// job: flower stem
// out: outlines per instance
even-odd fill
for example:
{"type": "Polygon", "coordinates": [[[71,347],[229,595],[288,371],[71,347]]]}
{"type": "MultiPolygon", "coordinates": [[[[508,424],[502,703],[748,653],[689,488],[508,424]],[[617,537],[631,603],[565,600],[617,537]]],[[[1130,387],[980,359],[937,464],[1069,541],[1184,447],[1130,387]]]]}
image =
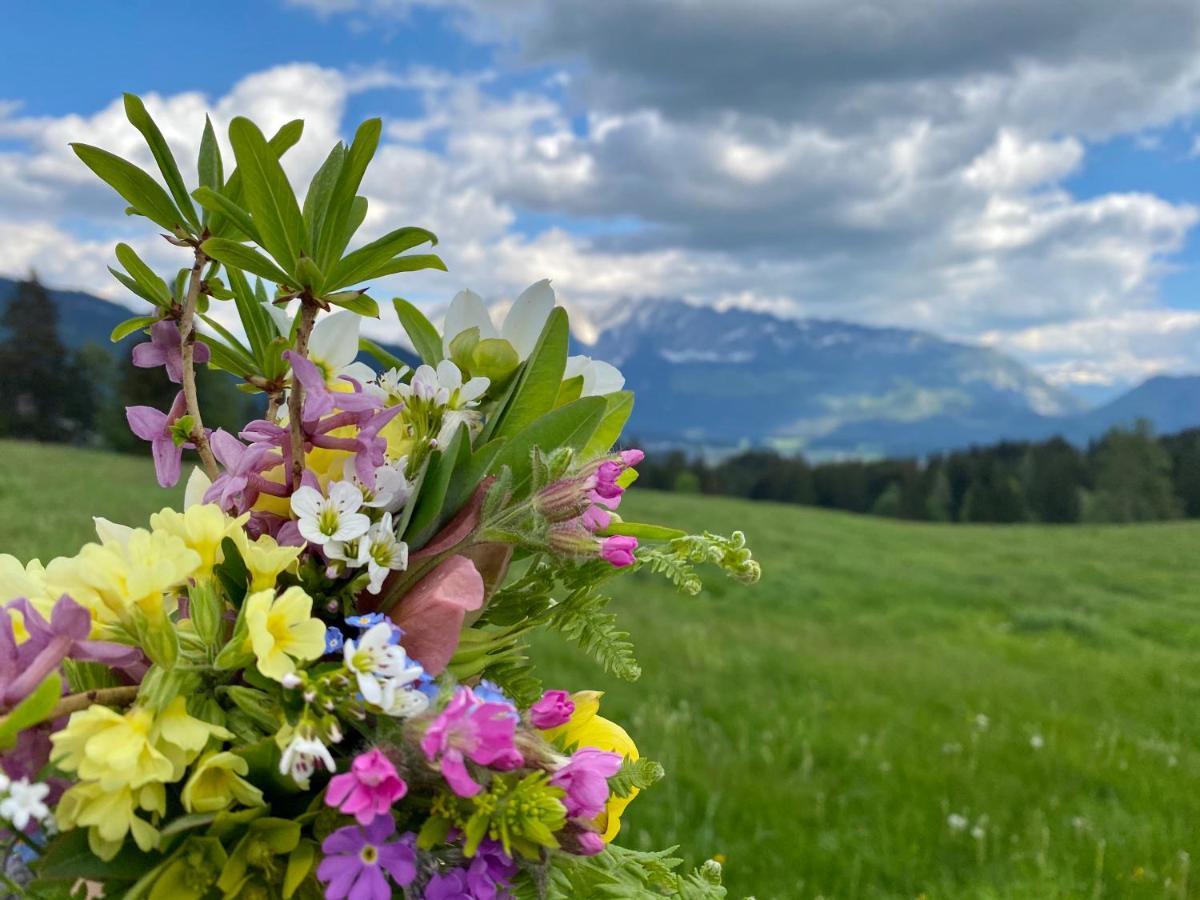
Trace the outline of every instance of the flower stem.
{"type": "MultiPolygon", "coordinates": [[[[291,485],[293,492],[299,488],[305,467],[304,458],[304,436],[302,424],[303,394],[303,386],[299,383],[299,379],[293,376],[288,403],[291,452],[291,485]]],[[[307,359],[308,355],[309,340],[314,326],[318,307],[313,301],[306,297],[301,297],[300,321],[293,350],[298,355],[307,359]]]]}
{"type": "Polygon", "coordinates": [[[191,439],[197,450],[209,478],[215,480],[220,474],[203,427],[197,393],[194,364],[194,347],[196,339],[194,320],[202,283],[202,269],[208,259],[197,246],[184,308],[179,323],[182,358],[182,384],[187,412],[193,422],[191,439]]]}

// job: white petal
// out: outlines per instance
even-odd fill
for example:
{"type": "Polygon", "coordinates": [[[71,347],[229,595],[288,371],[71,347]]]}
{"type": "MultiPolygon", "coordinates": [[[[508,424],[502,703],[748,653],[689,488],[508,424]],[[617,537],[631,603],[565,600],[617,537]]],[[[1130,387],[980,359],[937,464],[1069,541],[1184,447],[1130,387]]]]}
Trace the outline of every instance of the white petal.
{"type": "Polygon", "coordinates": [[[478,376],[472,378],[464,385],[460,391],[459,396],[460,401],[465,404],[475,400],[482,396],[487,390],[490,383],[489,378],[478,376]]]}
{"type": "Polygon", "coordinates": [[[495,337],[497,333],[482,298],[472,290],[462,290],[453,298],[446,314],[443,328],[444,338],[444,349],[448,352],[451,341],[460,333],[474,327],[480,328],[480,339],[495,337]]]}
{"type": "Polygon", "coordinates": [[[532,285],[524,291],[513,304],[502,326],[500,336],[511,343],[521,359],[527,358],[533,349],[555,304],[555,295],[547,278],[532,285]]]}
{"type": "Polygon", "coordinates": [[[358,512],[339,516],[337,530],[331,535],[326,536],[327,541],[348,541],[363,536],[370,528],[370,519],[365,515],[358,512]]]}
{"type": "Polygon", "coordinates": [[[294,318],[292,314],[286,309],[269,302],[264,305],[270,317],[274,323],[277,331],[282,337],[289,338],[294,318]]]}
{"type": "Polygon", "coordinates": [[[462,386],[462,375],[457,365],[448,359],[444,359],[438,363],[436,372],[438,384],[449,391],[452,392],[462,386]]]}
{"type": "Polygon", "coordinates": [[[301,487],[294,492],[291,498],[291,509],[300,519],[316,519],[324,502],[324,498],[315,488],[306,485],[301,487]]]}
{"type": "Polygon", "coordinates": [[[376,377],[376,373],[368,364],[358,361],[354,361],[340,369],[337,373],[338,376],[348,376],[359,382],[365,388],[373,382],[376,377]]]}
{"type": "Polygon", "coordinates": [[[359,329],[361,318],[358,314],[346,309],[327,316],[318,321],[312,333],[309,348],[310,358],[325,365],[328,371],[337,372],[355,360],[359,350],[359,329]]]}
{"type": "Polygon", "coordinates": [[[203,503],[203,496],[211,486],[211,481],[201,467],[195,466],[188,479],[185,490],[184,506],[185,510],[203,503]]]}
{"type": "Polygon", "coordinates": [[[602,396],[621,390],[625,382],[624,376],[615,366],[600,360],[592,360],[583,372],[584,378],[582,396],[602,396]]]}
{"type": "Polygon", "coordinates": [[[354,512],[361,507],[363,498],[361,490],[352,483],[345,481],[340,481],[329,484],[328,493],[329,500],[337,511],[339,516],[354,512]]]}
{"type": "Polygon", "coordinates": [[[564,372],[564,380],[583,375],[587,367],[592,361],[590,357],[583,355],[576,355],[568,358],[564,372]]]}

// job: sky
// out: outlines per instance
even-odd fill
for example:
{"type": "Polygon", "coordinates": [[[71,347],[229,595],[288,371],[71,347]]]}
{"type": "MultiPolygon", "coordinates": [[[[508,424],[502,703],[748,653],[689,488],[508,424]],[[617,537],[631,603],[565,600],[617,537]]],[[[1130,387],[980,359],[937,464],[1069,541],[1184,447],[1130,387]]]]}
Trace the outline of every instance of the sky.
{"type": "MultiPolygon", "coordinates": [[[[1129,385],[1159,372],[1200,372],[1200,5],[1191,0],[856,0],[270,0],[45,4],[0,0],[0,270],[131,302],[106,272],[115,242],[125,239],[165,273],[184,262],[78,162],[66,144],[84,140],[150,166],[150,156],[122,115],[122,92],[140,94],[190,173],[206,112],[222,134],[232,116],[248,115],[268,130],[298,116],[306,120],[305,137],[285,158],[288,172],[303,185],[332,145],[368,116],[384,117],[384,140],[364,187],[371,203],[363,238],[406,224],[435,230],[450,272],[398,276],[374,287],[377,298],[403,295],[434,312],[465,286],[501,303],[546,276],[587,332],[633,302],[662,298],[918,329],[998,347],[1065,387],[1093,391],[1129,385]]],[[[373,333],[395,338],[400,327],[385,317],[373,333]]]]}

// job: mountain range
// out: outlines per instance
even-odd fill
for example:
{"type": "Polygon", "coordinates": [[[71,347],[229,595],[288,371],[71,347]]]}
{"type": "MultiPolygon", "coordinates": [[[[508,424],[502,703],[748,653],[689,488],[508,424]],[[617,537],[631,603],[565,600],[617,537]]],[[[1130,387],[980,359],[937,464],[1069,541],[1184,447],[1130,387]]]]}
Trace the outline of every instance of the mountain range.
{"type": "MultiPolygon", "coordinates": [[[[872,327],[835,320],[793,320],[741,309],[717,310],[666,298],[632,302],[588,345],[576,340],[577,350],[618,365],[638,399],[626,433],[652,446],[683,446],[716,454],[741,447],[765,446],[818,458],[916,455],[1009,439],[1040,439],[1058,435],[1081,444],[1111,428],[1145,418],[1162,434],[1200,425],[1200,376],[1158,376],[1097,407],[1051,384],[1023,364],[992,349],[946,340],[923,331],[872,327]]],[[[64,343],[75,348],[91,341],[107,345],[110,329],[131,314],[123,307],[79,291],[52,290],[64,343]]],[[[12,295],[16,282],[0,278],[0,310],[12,295]]]]}

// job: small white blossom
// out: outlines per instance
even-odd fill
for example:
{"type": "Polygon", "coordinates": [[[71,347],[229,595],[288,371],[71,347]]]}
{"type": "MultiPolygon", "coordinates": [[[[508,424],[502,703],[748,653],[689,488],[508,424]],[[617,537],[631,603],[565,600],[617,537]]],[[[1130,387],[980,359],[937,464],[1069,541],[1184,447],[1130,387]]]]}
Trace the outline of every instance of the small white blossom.
{"type": "Polygon", "coordinates": [[[367,385],[367,389],[377,396],[381,397],[387,406],[394,406],[405,402],[405,392],[401,389],[404,385],[404,378],[412,371],[410,367],[404,366],[400,368],[393,368],[380,375],[377,382],[367,385]]]}
{"type": "Polygon", "coordinates": [[[7,795],[0,803],[0,819],[8,821],[17,831],[23,831],[31,821],[40,823],[46,820],[50,813],[48,806],[44,802],[50,790],[48,785],[21,778],[11,781],[7,786],[7,795]]]}
{"type": "Polygon", "coordinates": [[[403,457],[394,465],[385,465],[375,470],[376,485],[374,491],[363,489],[364,499],[363,506],[382,509],[393,514],[404,507],[412,494],[412,485],[405,476],[404,471],[408,457],[403,457]]]}
{"type": "Polygon", "coordinates": [[[951,813],[947,818],[947,825],[952,832],[957,833],[964,831],[967,827],[969,823],[967,818],[957,813],[951,813]]]}
{"type": "Polygon", "coordinates": [[[975,716],[974,721],[975,727],[980,731],[985,731],[989,728],[990,722],[989,718],[985,713],[980,713],[975,716]]]}
{"type": "Polygon", "coordinates": [[[282,754],[279,769],[282,775],[290,775],[301,788],[305,789],[309,788],[309,780],[316,770],[318,762],[328,772],[336,772],[336,765],[329,751],[323,742],[315,737],[304,737],[297,733],[282,754]]]}
{"type": "Polygon", "coordinates": [[[564,380],[582,376],[581,396],[603,396],[622,390],[626,379],[617,368],[609,363],[586,356],[580,355],[571,357],[567,361],[564,373],[564,380]]]}
{"type": "Polygon", "coordinates": [[[1041,734],[1033,734],[1030,739],[1030,745],[1033,750],[1038,750],[1044,747],[1045,741],[1041,734]]]}
{"type": "Polygon", "coordinates": [[[430,707],[430,698],[420,690],[397,688],[384,698],[386,702],[380,707],[386,715],[398,718],[405,718],[421,714],[430,707]]]}
{"type": "Polygon", "coordinates": [[[976,825],[971,831],[971,837],[977,841],[982,841],[986,835],[986,831],[981,825],[976,825]]]}
{"type": "Polygon", "coordinates": [[[297,525],[301,535],[311,543],[322,546],[331,542],[343,542],[352,540],[365,534],[370,526],[370,519],[358,511],[362,505],[363,497],[361,491],[351,483],[342,481],[331,483],[328,488],[328,496],[324,496],[315,488],[303,485],[291,497],[291,508],[297,519],[297,525]]]}
{"type": "Polygon", "coordinates": [[[368,568],[369,578],[368,591],[372,594],[378,594],[385,580],[391,571],[406,570],[408,563],[408,545],[396,538],[391,513],[384,514],[381,520],[372,526],[362,541],[366,549],[364,554],[368,568]]]}
{"type": "Polygon", "coordinates": [[[385,708],[391,705],[392,696],[397,689],[419,678],[423,671],[419,665],[409,660],[406,651],[398,644],[392,643],[393,627],[389,622],[381,622],[367,630],[358,641],[346,640],[343,649],[345,666],[355,674],[360,692],[365,700],[373,705],[385,708]]]}

